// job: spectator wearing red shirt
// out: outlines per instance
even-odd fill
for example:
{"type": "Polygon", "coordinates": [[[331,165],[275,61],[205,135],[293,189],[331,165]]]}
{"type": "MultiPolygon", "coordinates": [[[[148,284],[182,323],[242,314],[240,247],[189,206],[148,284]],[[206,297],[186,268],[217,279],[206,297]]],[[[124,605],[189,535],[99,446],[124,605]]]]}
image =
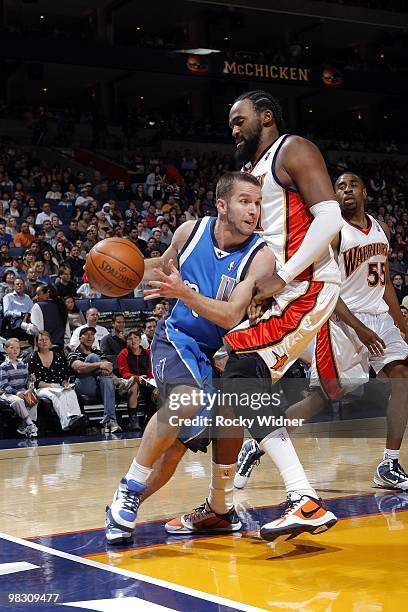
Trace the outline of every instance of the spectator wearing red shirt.
{"type": "Polygon", "coordinates": [[[147,384],[147,379],[152,378],[152,371],[150,354],[150,350],[142,348],[141,343],[141,332],[137,330],[131,330],[127,336],[127,347],[120,352],[117,358],[118,369],[122,378],[127,379],[135,377],[136,381],[131,387],[128,392],[129,425],[131,430],[142,433],[143,427],[143,422],[146,416],[144,412],[137,410],[139,396],[142,392],[148,402],[151,396],[152,387],[147,384]]]}

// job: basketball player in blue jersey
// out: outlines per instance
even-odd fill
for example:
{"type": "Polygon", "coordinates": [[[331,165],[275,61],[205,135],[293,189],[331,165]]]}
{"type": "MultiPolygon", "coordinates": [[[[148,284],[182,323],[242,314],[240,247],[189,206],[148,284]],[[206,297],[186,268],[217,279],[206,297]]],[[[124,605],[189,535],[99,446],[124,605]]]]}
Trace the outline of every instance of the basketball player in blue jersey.
{"type": "MultiPolygon", "coordinates": [[[[144,280],[157,288],[150,291],[150,298],[160,294],[162,286],[170,287],[173,291],[164,295],[179,298],[168,317],[159,322],[152,346],[153,373],[164,403],[147,425],[136,457],[115,493],[111,507],[107,509],[106,536],[109,543],[123,542],[130,539],[134,530],[140,501],[147,488],[146,483],[152,474],[154,464],[163,466],[163,455],[173,446],[178,438],[187,446],[194,448],[194,441],[206,427],[205,421],[195,431],[182,427],[183,421],[200,413],[208,416],[207,406],[197,405],[197,390],[211,391],[213,374],[212,357],[220,347],[226,331],[242,320],[252,296],[255,283],[274,269],[275,257],[255,231],[258,222],[261,203],[261,189],[256,179],[244,173],[236,172],[223,175],[217,185],[217,218],[206,217],[196,222],[186,222],[176,230],[170,246],[161,258],[146,261],[144,280]],[[176,413],[170,403],[170,398],[181,397],[176,413]],[[170,274],[165,275],[159,266],[168,270],[170,274]]],[[[215,476],[216,485],[224,479],[228,467],[231,495],[235,464],[225,465],[221,450],[218,459],[219,468],[215,476]]],[[[232,531],[242,526],[232,510],[226,517],[213,513],[211,522],[226,526],[232,531]]],[[[234,444],[232,456],[236,457],[242,441],[241,430],[237,439],[224,440],[223,445],[234,444]]],[[[225,498],[225,486],[221,494],[225,498]]]]}

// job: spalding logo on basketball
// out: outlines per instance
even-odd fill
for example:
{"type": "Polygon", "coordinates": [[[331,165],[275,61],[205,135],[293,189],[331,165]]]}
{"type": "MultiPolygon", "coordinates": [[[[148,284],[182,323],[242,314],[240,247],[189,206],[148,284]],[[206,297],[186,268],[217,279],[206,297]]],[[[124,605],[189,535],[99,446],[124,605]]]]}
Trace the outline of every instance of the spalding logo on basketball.
{"type": "Polygon", "coordinates": [[[85,270],[92,288],[107,296],[118,297],[129,294],[138,286],[142,279],[144,272],[144,259],[142,254],[136,246],[130,241],[124,238],[108,238],[96,244],[90,251],[86,260],[85,270]]]}

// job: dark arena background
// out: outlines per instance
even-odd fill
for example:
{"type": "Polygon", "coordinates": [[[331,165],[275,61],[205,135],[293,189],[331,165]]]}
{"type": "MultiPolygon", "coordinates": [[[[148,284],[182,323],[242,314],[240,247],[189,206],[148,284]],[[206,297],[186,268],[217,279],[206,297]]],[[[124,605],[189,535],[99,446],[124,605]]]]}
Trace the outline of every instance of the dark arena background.
{"type": "MultiPolygon", "coordinates": [[[[368,285],[385,285],[386,296],[395,289],[392,314],[403,341],[408,325],[408,0],[180,0],[148,2],[141,0],[0,0],[0,610],[209,611],[301,610],[307,612],[376,612],[402,609],[406,598],[408,527],[408,450],[403,435],[408,413],[405,354],[390,360],[398,366],[392,384],[373,368],[346,393],[329,402],[320,389],[321,409],[311,409],[301,426],[288,429],[310,484],[338,522],[330,531],[265,541],[258,533],[263,524],[288,519],[279,504],[286,498],[284,477],[245,429],[234,490],[227,490],[242,527],[231,533],[213,527],[230,519],[219,510],[212,528],[169,535],[163,524],[184,514],[202,516],[213,466],[210,447],[193,453],[178,440],[177,452],[156,467],[164,482],[171,476],[171,461],[180,462],[169,482],[141,505],[133,537],[113,544],[105,536],[105,510],[140,446],[143,432],[165,400],[158,387],[175,382],[162,376],[168,356],[152,369],[150,349],[177,301],[162,295],[146,301],[147,281],[119,298],[99,293],[83,270],[90,250],[107,237],[129,240],[140,249],[149,270],[149,260],[163,255],[184,222],[203,227],[207,217],[217,217],[216,184],[225,173],[239,169],[228,116],[237,96],[258,89],[273,95],[282,107],[285,127],[281,134],[297,134],[319,147],[333,184],[340,175],[358,175],[364,184],[368,228],[386,226],[389,244],[373,251],[355,246],[356,267],[372,256],[383,257],[381,272],[368,285]],[[92,385],[80,379],[85,368],[92,385]],[[397,420],[399,433],[390,435],[397,420]]],[[[274,390],[285,409],[310,396],[310,359],[297,359],[274,390]]],[[[369,230],[348,223],[364,237],[369,230]]],[[[289,495],[286,512],[296,512],[289,495]]]]}

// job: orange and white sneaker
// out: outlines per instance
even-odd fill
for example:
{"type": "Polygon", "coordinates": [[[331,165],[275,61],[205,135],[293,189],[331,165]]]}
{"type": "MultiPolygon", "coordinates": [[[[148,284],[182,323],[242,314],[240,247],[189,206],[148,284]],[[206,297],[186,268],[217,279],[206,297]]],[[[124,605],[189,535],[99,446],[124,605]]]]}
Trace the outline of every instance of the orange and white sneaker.
{"type": "Polygon", "coordinates": [[[321,533],[336,525],[337,519],[335,515],[324,507],[322,500],[307,495],[294,492],[290,492],[284,505],[284,510],[281,516],[277,519],[262,526],[260,530],[260,536],[265,540],[272,541],[281,536],[287,535],[286,541],[291,539],[304,532],[312,533],[313,535],[321,533]]]}
{"type": "Polygon", "coordinates": [[[173,519],[165,524],[165,529],[167,533],[174,535],[201,533],[211,533],[234,532],[240,530],[242,525],[233,507],[228,513],[222,514],[218,514],[213,511],[209,505],[207,499],[203,504],[189,513],[173,519]]]}

